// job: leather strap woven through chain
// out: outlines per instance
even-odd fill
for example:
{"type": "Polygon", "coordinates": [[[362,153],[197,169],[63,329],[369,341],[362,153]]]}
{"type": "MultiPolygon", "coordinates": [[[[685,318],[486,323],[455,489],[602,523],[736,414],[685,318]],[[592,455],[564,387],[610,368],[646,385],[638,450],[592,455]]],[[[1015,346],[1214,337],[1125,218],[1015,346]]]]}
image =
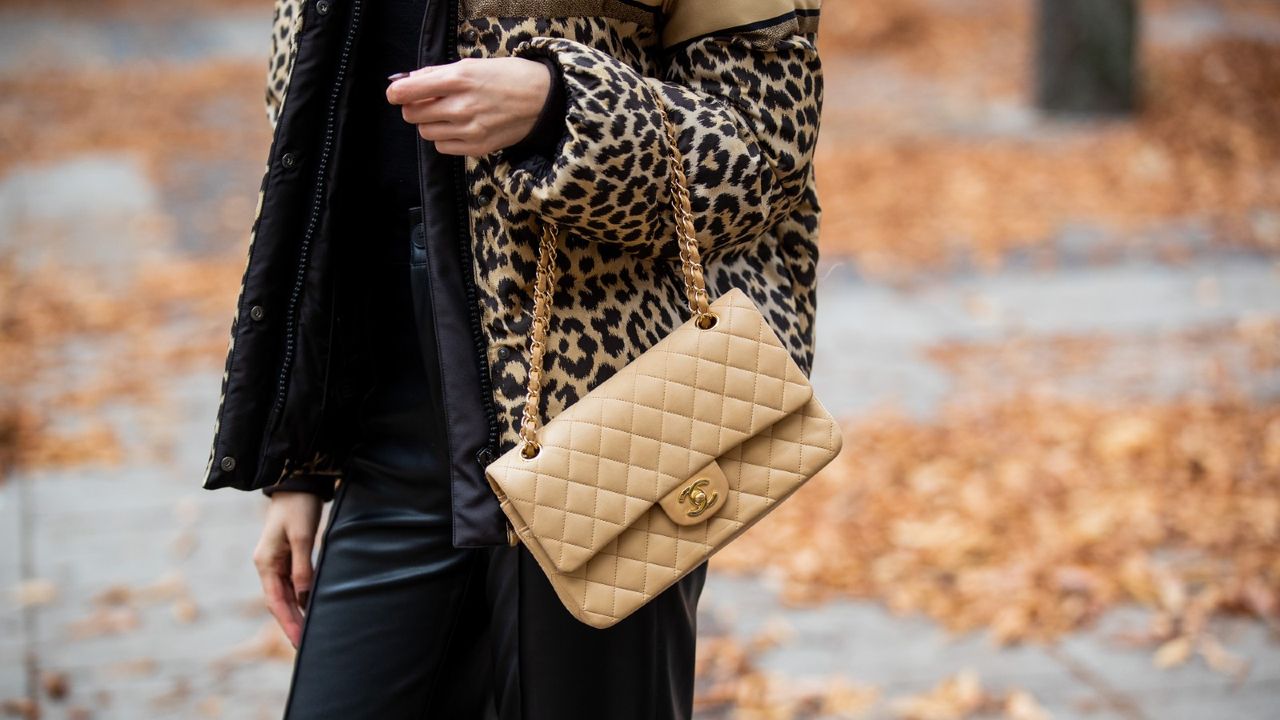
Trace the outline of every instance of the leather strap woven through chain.
{"type": "MultiPolygon", "coordinates": [[[[696,325],[705,330],[715,325],[715,316],[709,309],[709,302],[695,229],[683,159],[678,147],[677,130],[667,114],[660,94],[651,88],[657,109],[662,118],[669,144],[671,173],[668,180],[678,242],[682,274],[688,304],[696,325]]],[[[534,306],[531,326],[530,357],[526,400],[521,421],[522,455],[528,459],[536,456],[539,449],[536,433],[539,422],[539,410],[547,335],[555,283],[558,229],[554,223],[545,222],[541,236],[534,290],[534,306]]]]}

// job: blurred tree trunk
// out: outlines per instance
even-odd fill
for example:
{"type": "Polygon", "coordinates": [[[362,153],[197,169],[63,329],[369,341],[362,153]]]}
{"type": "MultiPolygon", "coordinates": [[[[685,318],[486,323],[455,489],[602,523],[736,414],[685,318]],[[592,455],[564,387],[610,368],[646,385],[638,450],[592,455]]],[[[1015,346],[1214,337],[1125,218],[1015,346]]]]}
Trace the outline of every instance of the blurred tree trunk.
{"type": "Polygon", "coordinates": [[[1036,103],[1048,112],[1070,114],[1109,114],[1130,112],[1136,108],[1138,16],[1137,0],[1039,0],[1036,70],[1036,103]]]}

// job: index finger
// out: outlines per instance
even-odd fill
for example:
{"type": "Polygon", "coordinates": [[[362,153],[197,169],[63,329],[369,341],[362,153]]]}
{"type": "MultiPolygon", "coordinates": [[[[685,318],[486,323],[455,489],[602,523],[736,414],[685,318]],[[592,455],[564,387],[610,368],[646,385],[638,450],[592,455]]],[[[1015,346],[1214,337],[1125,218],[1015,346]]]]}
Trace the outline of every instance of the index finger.
{"type": "Polygon", "coordinates": [[[443,66],[430,66],[416,71],[405,77],[394,80],[387,88],[386,95],[389,102],[394,105],[402,105],[435,97],[440,97],[458,92],[463,89],[461,76],[443,66]]]}
{"type": "Polygon", "coordinates": [[[270,572],[260,573],[260,577],[267,607],[296,649],[300,642],[303,617],[298,607],[287,599],[291,593],[286,588],[286,581],[280,576],[270,572]]]}

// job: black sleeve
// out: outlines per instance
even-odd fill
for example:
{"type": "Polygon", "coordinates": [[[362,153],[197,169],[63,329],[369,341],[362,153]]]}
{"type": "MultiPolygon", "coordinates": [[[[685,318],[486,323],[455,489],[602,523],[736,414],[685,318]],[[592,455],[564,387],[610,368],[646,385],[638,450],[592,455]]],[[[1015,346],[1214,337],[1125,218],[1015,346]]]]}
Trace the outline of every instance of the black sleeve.
{"type": "Polygon", "coordinates": [[[269,497],[276,491],[300,491],[312,493],[320,497],[322,501],[328,501],[332,499],[335,493],[335,478],[331,476],[313,476],[295,474],[283,478],[277,482],[262,488],[262,493],[269,497]]]}
{"type": "Polygon", "coordinates": [[[531,58],[545,65],[550,73],[551,82],[545,101],[534,126],[525,137],[503,150],[505,158],[512,162],[518,163],[535,156],[545,160],[553,156],[558,145],[565,135],[566,100],[563,79],[558,65],[552,58],[546,57],[531,58]]]}

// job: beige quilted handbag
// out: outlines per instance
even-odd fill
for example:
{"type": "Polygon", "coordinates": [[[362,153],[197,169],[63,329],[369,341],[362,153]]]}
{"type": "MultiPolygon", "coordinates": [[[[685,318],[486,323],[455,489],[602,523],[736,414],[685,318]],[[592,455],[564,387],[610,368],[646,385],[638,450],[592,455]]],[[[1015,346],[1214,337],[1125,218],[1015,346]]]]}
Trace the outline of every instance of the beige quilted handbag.
{"type": "Polygon", "coordinates": [[[556,229],[549,223],[542,234],[536,280],[529,377],[519,444],[487,466],[486,475],[516,536],[532,554],[568,610],[583,623],[599,628],[610,627],[645,604],[763,517],[835,457],[842,446],[838,425],[814,395],[808,380],[748,296],[736,287],[709,304],[674,127],[662,112],[674,163],[670,182],[685,287],[693,317],[540,428],[537,417],[555,268],[556,229]]]}

